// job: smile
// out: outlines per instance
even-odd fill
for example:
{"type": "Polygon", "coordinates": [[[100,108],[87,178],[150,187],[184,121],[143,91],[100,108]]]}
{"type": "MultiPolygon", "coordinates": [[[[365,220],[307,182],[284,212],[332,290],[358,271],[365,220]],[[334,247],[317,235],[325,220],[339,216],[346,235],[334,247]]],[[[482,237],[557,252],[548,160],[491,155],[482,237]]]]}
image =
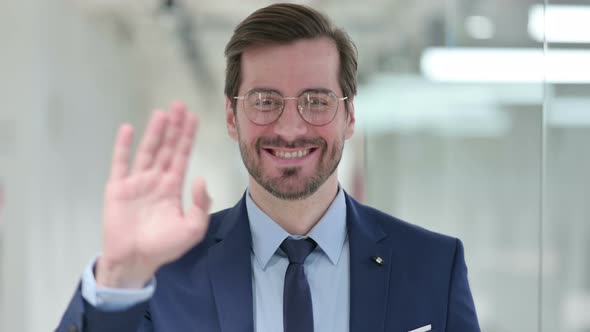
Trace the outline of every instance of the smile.
{"type": "Polygon", "coordinates": [[[291,151],[287,151],[273,150],[272,153],[275,157],[286,159],[288,159],[301,158],[306,156],[313,150],[311,149],[301,149],[303,150],[291,151]]]}

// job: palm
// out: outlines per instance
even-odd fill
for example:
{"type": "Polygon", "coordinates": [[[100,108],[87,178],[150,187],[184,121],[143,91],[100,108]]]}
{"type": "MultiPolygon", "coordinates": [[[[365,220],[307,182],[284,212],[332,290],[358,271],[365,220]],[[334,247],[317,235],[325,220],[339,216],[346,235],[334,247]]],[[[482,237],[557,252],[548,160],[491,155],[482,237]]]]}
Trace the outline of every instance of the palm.
{"type": "Polygon", "coordinates": [[[193,185],[192,196],[193,206],[185,212],[182,207],[181,193],[188,159],[192,145],[196,124],[195,116],[186,112],[183,106],[177,104],[169,114],[158,112],[154,113],[138,149],[132,171],[128,170],[130,148],[132,137],[132,128],[128,126],[121,126],[115,145],[110,178],[106,186],[103,216],[103,259],[125,265],[130,280],[134,274],[140,279],[153,272],[162,265],[179,257],[202,239],[207,228],[209,201],[203,180],[197,180],[193,185]]]}
{"type": "Polygon", "coordinates": [[[180,202],[180,194],[175,190],[162,188],[163,179],[154,172],[150,174],[142,174],[133,176],[125,180],[109,183],[105,196],[105,242],[105,246],[114,249],[110,254],[125,255],[136,248],[146,255],[152,256],[161,256],[166,254],[161,251],[168,251],[180,242],[183,228],[182,227],[184,216],[180,202]]]}

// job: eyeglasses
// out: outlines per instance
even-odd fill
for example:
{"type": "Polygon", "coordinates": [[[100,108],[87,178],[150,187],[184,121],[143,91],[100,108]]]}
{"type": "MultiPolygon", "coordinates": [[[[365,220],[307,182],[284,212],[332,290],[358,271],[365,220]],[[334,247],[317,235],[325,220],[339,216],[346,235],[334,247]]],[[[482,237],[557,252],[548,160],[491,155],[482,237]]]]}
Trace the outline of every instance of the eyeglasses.
{"type": "Polygon", "coordinates": [[[253,123],[259,125],[268,125],[279,119],[282,114],[285,107],[285,100],[297,100],[297,110],[301,117],[308,123],[315,126],[321,126],[329,124],[335,117],[338,110],[339,102],[347,99],[347,97],[338,98],[332,91],[326,90],[311,90],[303,92],[299,97],[284,97],[274,90],[254,89],[249,91],[243,96],[235,96],[234,99],[243,101],[243,105],[246,116],[253,123]]]}

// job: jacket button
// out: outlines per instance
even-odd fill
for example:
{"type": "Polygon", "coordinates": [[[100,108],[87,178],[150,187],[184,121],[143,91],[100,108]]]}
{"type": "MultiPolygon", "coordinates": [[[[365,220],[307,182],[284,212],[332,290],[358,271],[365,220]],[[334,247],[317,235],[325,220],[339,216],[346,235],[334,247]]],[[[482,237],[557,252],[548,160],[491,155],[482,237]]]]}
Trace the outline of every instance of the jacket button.
{"type": "Polygon", "coordinates": [[[73,324],[69,326],[68,331],[69,332],[79,332],[79,331],[76,325],[73,324]]]}

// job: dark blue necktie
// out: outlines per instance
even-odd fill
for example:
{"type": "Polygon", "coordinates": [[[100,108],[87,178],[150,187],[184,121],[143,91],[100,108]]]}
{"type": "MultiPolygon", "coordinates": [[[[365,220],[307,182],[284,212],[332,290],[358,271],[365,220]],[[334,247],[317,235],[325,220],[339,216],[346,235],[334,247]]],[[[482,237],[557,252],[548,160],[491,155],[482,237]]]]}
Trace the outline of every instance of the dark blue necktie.
{"type": "Polygon", "coordinates": [[[283,310],[284,332],[313,332],[313,309],[309,285],[304,272],[304,262],[307,257],[315,248],[317,244],[311,238],[299,240],[288,238],[283,241],[280,247],[288,256],[289,262],[285,277],[284,289],[283,310]]]}

